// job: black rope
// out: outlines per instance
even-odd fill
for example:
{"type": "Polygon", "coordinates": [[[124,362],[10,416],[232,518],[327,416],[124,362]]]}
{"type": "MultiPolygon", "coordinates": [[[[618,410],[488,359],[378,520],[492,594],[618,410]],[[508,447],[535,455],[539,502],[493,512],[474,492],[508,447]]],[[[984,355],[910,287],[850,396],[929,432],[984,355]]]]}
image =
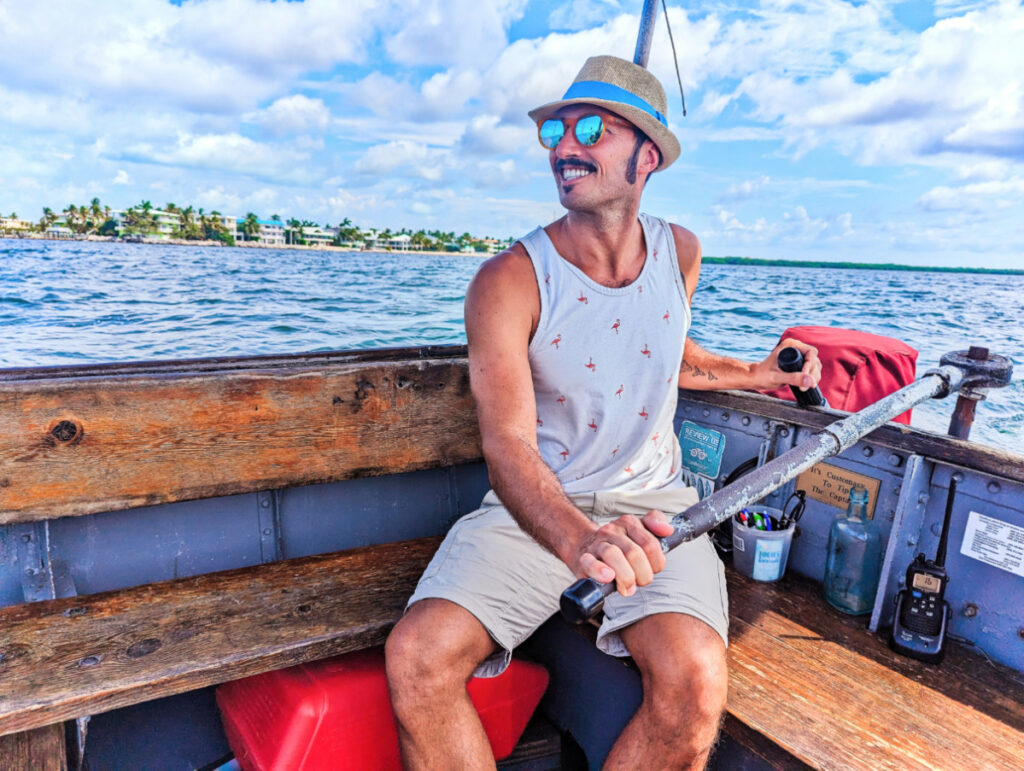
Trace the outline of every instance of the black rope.
{"type": "Polygon", "coordinates": [[[678,83],[679,85],[682,104],[683,116],[685,117],[687,114],[685,103],[685,99],[681,77],[679,70],[678,59],[670,26],[669,21],[668,13],[665,0],[662,0],[662,4],[665,15],[667,28],[670,40],[678,83]]]}

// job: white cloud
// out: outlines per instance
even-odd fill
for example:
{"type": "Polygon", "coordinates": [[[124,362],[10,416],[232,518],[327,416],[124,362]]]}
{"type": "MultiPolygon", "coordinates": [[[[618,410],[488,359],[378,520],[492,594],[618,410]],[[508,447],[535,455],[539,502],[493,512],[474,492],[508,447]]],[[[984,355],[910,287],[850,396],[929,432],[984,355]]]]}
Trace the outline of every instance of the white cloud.
{"type": "Polygon", "coordinates": [[[444,173],[444,169],[450,162],[450,150],[428,147],[424,144],[403,140],[372,146],[353,166],[353,170],[358,174],[370,176],[384,176],[397,172],[404,176],[410,176],[432,181],[439,181],[444,173]]]}
{"type": "Polygon", "coordinates": [[[622,12],[621,3],[617,0],[570,0],[562,5],[557,7],[549,14],[548,21],[552,29],[573,30],[580,30],[602,23],[611,17],[622,12]]]}
{"type": "Polygon", "coordinates": [[[957,187],[941,186],[933,188],[920,197],[917,202],[920,207],[928,211],[958,211],[982,213],[995,209],[1005,209],[1015,205],[1024,204],[1024,177],[1014,179],[980,182],[957,187]]]}
{"type": "Polygon", "coordinates": [[[733,184],[729,186],[722,197],[727,200],[737,200],[748,199],[753,197],[759,195],[761,191],[769,185],[771,181],[768,176],[763,175],[757,178],[746,180],[742,182],[733,184]]]}
{"type": "Polygon", "coordinates": [[[719,229],[705,234],[710,238],[726,237],[729,241],[741,243],[753,243],[764,242],[794,245],[836,240],[847,237],[854,233],[852,213],[846,212],[819,217],[812,217],[803,205],[799,205],[770,219],[762,216],[750,222],[743,222],[736,213],[721,206],[712,207],[712,214],[716,221],[719,229]]]}
{"type": "Polygon", "coordinates": [[[128,173],[122,169],[119,169],[115,177],[113,178],[112,183],[116,185],[132,185],[132,179],[128,173]]]}
{"type": "Polygon", "coordinates": [[[277,177],[282,180],[305,178],[309,173],[301,164],[308,160],[308,154],[282,145],[271,145],[255,141],[237,133],[198,135],[181,132],[174,143],[159,145],[141,143],[127,147],[123,152],[111,156],[137,162],[179,166],[207,170],[216,169],[263,178],[277,177]]]}
{"type": "Polygon", "coordinates": [[[323,132],[330,122],[330,111],[321,99],[308,97],[302,94],[296,94],[291,96],[279,98],[266,108],[246,115],[245,120],[262,126],[266,132],[276,137],[310,131],[323,132]]]}
{"type": "Polygon", "coordinates": [[[534,128],[523,122],[518,125],[501,124],[499,116],[483,114],[472,118],[459,141],[459,147],[471,153],[501,155],[516,152],[532,142],[536,142],[536,133],[534,128]]]}
{"type": "Polygon", "coordinates": [[[219,185],[214,187],[200,189],[197,193],[195,199],[195,205],[210,211],[218,211],[229,216],[243,216],[247,211],[266,212],[275,207],[279,204],[279,196],[275,190],[268,188],[262,188],[242,194],[228,190],[219,185]]]}

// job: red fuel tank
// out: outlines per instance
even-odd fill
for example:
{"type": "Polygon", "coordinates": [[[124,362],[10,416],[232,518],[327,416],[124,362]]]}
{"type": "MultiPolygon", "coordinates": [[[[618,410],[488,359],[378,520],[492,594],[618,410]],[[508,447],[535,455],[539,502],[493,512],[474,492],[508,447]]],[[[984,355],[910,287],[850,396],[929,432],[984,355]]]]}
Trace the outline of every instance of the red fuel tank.
{"type": "MultiPolygon", "coordinates": [[[[230,745],[244,771],[327,771],[336,769],[378,771],[401,770],[396,727],[388,695],[382,647],[262,674],[225,684],[217,689],[216,696],[230,745]]],[[[539,665],[514,658],[507,670],[497,678],[473,678],[468,685],[468,693],[478,711],[497,760],[510,754],[549,683],[547,671],[539,665]]]]}

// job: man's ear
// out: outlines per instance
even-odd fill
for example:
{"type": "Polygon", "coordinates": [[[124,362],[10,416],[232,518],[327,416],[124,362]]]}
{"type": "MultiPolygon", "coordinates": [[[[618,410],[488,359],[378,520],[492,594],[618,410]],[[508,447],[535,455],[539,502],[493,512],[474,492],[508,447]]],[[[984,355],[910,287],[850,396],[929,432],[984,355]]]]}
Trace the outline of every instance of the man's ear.
{"type": "Polygon", "coordinates": [[[639,155],[637,169],[638,173],[650,174],[657,169],[661,162],[661,156],[659,150],[652,140],[646,139],[639,155]]]}

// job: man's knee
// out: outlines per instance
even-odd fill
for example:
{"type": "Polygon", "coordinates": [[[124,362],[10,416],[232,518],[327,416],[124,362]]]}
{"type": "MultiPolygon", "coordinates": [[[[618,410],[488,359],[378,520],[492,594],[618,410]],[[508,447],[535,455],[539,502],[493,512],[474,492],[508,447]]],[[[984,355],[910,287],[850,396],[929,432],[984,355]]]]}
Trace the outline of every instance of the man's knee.
{"type": "Polygon", "coordinates": [[[493,645],[485,629],[467,610],[444,600],[424,600],[413,605],[391,632],[385,645],[385,660],[389,687],[392,693],[416,691],[423,692],[460,685],[464,687],[476,667],[491,651],[493,645]]]}
{"type": "Polygon", "coordinates": [[[671,722],[684,722],[694,727],[700,726],[707,731],[717,732],[717,728],[726,704],[728,681],[724,652],[719,646],[690,647],[681,652],[666,651],[667,655],[650,662],[644,675],[645,696],[649,695],[651,707],[661,719],[671,722]]]}
{"type": "Polygon", "coordinates": [[[693,617],[667,614],[647,619],[648,628],[641,637],[637,635],[627,643],[642,673],[645,701],[657,720],[691,729],[713,741],[726,701],[728,678],[724,643],[711,627],[693,617]]]}

